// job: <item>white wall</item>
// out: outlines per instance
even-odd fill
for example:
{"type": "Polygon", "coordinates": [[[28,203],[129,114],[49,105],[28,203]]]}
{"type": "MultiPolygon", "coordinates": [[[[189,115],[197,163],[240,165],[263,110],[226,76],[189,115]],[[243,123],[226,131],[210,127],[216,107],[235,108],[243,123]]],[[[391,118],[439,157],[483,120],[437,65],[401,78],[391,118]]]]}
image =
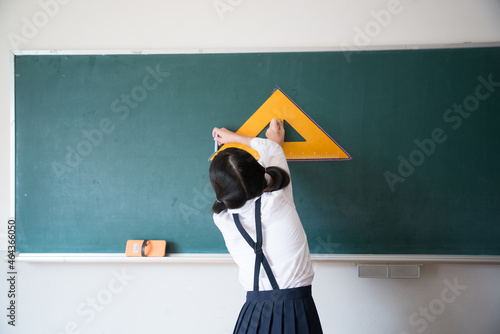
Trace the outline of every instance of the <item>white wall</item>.
{"type": "MultiPolygon", "coordinates": [[[[4,257],[7,246],[7,219],[12,216],[11,205],[9,91],[9,49],[129,49],[276,47],[328,47],[349,45],[353,48],[364,49],[371,46],[500,41],[500,2],[496,0],[399,0],[328,1],[200,0],[185,1],[145,0],[138,1],[60,0],[0,0],[0,227],[0,249],[4,257]],[[388,8],[392,10],[390,17],[382,15],[380,11],[388,8]],[[385,21],[381,24],[376,23],[376,14],[385,21]],[[368,36],[364,37],[358,32],[367,29],[368,36]]],[[[141,332],[198,333],[230,333],[245,294],[238,284],[236,267],[232,264],[60,264],[18,263],[16,328],[7,325],[8,287],[6,279],[8,266],[3,262],[0,273],[0,326],[0,333],[128,333],[141,332]]],[[[316,275],[314,293],[326,333],[409,333],[498,333],[500,329],[500,266],[472,265],[425,265],[419,280],[378,280],[357,278],[354,265],[349,264],[315,263],[316,275]]]]}

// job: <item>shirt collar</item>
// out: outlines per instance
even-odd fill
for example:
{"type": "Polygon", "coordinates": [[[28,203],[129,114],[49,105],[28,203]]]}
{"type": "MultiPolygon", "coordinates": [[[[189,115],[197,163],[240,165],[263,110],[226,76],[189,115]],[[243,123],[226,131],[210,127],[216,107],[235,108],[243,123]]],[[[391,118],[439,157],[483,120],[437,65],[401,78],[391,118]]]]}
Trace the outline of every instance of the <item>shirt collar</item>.
{"type": "Polygon", "coordinates": [[[242,207],[234,209],[228,209],[227,211],[231,214],[237,213],[237,214],[246,212],[252,208],[255,202],[261,196],[254,198],[247,201],[245,203],[242,207]]]}

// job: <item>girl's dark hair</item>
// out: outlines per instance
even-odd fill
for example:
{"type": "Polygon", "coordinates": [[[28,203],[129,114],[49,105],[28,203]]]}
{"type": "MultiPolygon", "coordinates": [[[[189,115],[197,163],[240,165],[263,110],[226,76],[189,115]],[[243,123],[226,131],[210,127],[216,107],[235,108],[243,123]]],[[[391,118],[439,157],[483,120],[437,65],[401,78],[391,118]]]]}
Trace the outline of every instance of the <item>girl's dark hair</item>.
{"type": "Polygon", "coordinates": [[[212,208],[213,213],[219,213],[227,209],[235,209],[244,205],[247,200],[260,196],[268,185],[265,176],[265,172],[271,176],[270,186],[265,192],[270,192],[282,189],[290,183],[290,176],[286,171],[279,167],[269,167],[265,168],[249,153],[241,149],[235,148],[227,148],[216,155],[211,163],[209,171],[209,177],[217,199],[212,208]]]}

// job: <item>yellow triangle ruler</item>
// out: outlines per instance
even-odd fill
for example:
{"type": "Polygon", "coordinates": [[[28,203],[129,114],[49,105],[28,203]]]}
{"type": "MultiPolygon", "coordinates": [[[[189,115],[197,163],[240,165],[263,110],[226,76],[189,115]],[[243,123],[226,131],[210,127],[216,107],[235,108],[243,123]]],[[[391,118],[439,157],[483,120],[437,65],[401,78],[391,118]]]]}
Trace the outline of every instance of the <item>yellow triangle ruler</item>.
{"type": "MultiPolygon", "coordinates": [[[[269,98],[235,133],[255,137],[269,124],[272,119],[280,119],[286,122],[302,136],[306,140],[299,142],[284,142],[283,147],[287,160],[292,161],[323,160],[351,160],[350,155],[339,145],[317,124],[306,114],[287,96],[278,88],[269,98]]],[[[222,146],[217,153],[229,147],[236,147],[247,151],[259,159],[258,152],[245,145],[235,144],[227,144],[222,146]]]]}

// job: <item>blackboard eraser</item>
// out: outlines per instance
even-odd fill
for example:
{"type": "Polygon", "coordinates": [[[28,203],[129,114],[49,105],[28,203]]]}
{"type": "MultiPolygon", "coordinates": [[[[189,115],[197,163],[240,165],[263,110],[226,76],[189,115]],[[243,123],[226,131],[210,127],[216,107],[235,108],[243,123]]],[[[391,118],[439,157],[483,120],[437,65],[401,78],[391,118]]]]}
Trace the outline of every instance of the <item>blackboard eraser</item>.
{"type": "Polygon", "coordinates": [[[167,244],[165,240],[150,240],[145,239],[145,240],[127,240],[125,255],[131,257],[164,257],[166,250],[166,244],[167,244]]]}

